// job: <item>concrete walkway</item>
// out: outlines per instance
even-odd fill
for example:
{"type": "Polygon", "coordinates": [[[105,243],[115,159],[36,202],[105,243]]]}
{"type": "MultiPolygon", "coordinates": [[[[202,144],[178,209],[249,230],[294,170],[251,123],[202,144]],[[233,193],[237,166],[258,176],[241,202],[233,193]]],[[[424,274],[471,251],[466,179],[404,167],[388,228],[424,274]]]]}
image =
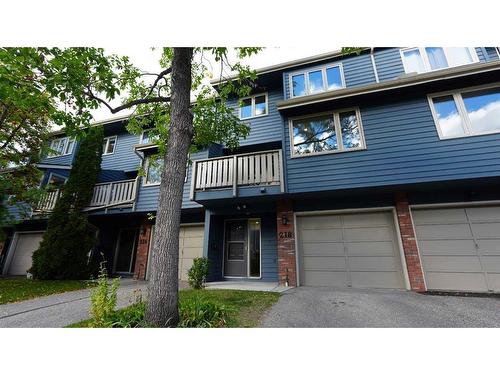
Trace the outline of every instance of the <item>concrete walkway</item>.
{"type": "MultiPolygon", "coordinates": [[[[0,327],[14,327],[23,328],[46,327],[64,327],[70,324],[84,320],[89,317],[88,313],[90,304],[89,289],[86,289],[47,296],[25,301],[0,305],[0,327]]],[[[136,301],[136,297],[140,292],[144,298],[147,292],[147,283],[128,279],[122,279],[121,283],[117,296],[117,307],[122,308],[136,301]]]]}
{"type": "Polygon", "coordinates": [[[206,289],[215,289],[238,290],[254,291],[273,292],[277,292],[281,293],[291,288],[279,285],[275,282],[271,282],[253,281],[243,280],[245,281],[229,281],[213,282],[209,282],[205,284],[206,289]]]}
{"type": "Polygon", "coordinates": [[[284,292],[280,299],[263,318],[261,326],[266,327],[500,327],[500,297],[463,297],[436,295],[424,295],[402,290],[360,289],[349,289],[310,287],[299,287],[284,292]]]}

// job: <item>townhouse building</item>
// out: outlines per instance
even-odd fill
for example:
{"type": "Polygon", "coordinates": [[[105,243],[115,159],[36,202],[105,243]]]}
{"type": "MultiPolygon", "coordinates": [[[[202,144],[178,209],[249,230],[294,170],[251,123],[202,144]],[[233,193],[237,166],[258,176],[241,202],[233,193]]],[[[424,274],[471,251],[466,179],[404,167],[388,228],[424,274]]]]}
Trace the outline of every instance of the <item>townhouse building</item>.
{"type": "MultiPolygon", "coordinates": [[[[179,277],[184,280],[195,256],[209,258],[209,282],[232,279],[272,281],[292,285],[484,292],[500,292],[500,61],[498,48],[490,47],[365,48],[360,54],[346,55],[334,52],[259,69],[255,90],[250,97],[232,99],[230,104],[252,131],[236,151],[219,144],[192,154],[185,180],[181,220],[179,277]]],[[[91,220],[99,229],[99,246],[113,274],[147,278],[159,191],[160,166],[149,161],[157,149],[146,131],[140,136],[126,132],[127,117],[97,123],[105,128],[101,172],[87,211],[91,220]],[[137,174],[142,165],[146,176],[137,174]]],[[[57,188],[33,211],[31,217],[11,228],[2,253],[3,274],[25,274],[46,227],[46,216],[58,197],[57,188]]],[[[50,142],[57,155],[43,159],[39,165],[44,172],[43,184],[62,186],[67,179],[78,144],[60,133],[50,142]]]]}

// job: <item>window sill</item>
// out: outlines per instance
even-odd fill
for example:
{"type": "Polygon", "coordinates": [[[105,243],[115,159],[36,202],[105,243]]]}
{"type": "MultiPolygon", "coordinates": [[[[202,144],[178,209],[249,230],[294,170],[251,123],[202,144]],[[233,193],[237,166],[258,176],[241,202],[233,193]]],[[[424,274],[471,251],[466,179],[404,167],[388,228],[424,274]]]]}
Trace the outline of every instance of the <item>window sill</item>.
{"type": "Polygon", "coordinates": [[[365,145],[365,147],[347,150],[339,150],[322,152],[307,154],[297,155],[291,154],[291,159],[319,156],[328,155],[342,154],[360,151],[364,151],[368,149],[365,145]]]}
{"type": "Polygon", "coordinates": [[[243,121],[248,120],[264,117],[268,116],[269,115],[267,112],[266,114],[255,116],[244,118],[239,118],[239,120],[243,121]]]}

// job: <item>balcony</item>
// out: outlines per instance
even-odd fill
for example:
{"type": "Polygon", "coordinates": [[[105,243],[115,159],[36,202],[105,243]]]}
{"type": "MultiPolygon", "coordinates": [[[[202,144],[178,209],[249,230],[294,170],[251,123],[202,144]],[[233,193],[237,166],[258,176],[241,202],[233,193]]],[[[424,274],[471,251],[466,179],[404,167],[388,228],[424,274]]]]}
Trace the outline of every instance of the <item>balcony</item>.
{"type": "MultiPolygon", "coordinates": [[[[94,185],[92,198],[88,206],[85,211],[95,210],[108,208],[116,206],[128,205],[132,205],[135,201],[137,193],[138,181],[138,177],[136,179],[117,181],[106,183],[101,183],[94,185]]],[[[60,195],[60,191],[58,188],[57,190],[49,191],[40,201],[34,210],[35,213],[50,212],[54,209],[56,202],[60,195]]]]}
{"type": "Polygon", "coordinates": [[[284,192],[282,154],[281,150],[268,151],[199,160],[193,163],[190,199],[198,201],[207,199],[262,195],[267,194],[278,194],[284,192]]]}

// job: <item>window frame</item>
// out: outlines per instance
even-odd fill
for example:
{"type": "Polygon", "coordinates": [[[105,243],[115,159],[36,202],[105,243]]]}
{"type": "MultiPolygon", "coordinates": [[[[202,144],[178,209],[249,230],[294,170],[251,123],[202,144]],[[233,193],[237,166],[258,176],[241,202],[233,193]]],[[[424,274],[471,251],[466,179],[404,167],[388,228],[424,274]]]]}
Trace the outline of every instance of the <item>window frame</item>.
{"type": "Polygon", "coordinates": [[[338,62],[317,67],[318,66],[300,70],[289,72],[288,75],[289,97],[292,98],[304,97],[307,96],[320,94],[326,92],[334,91],[346,88],[345,78],[344,73],[343,66],[342,62],[338,62]],[[342,87],[338,89],[328,89],[327,75],[326,73],[327,69],[336,67],[339,67],[342,85],[342,87]],[[309,83],[309,73],[320,70],[322,72],[323,86],[324,90],[319,92],[313,93],[310,92],[309,83]],[[293,76],[301,75],[302,73],[304,76],[304,81],[306,93],[303,95],[297,96],[293,95],[293,76]]]}
{"type": "Polygon", "coordinates": [[[492,84],[489,84],[477,86],[473,86],[456,90],[452,90],[434,93],[427,95],[429,105],[437,132],[440,140],[445,140],[478,136],[500,133],[500,129],[486,132],[476,133],[472,132],[472,127],[469,116],[462,97],[462,94],[466,94],[496,88],[500,88],[500,84],[496,83],[492,84]],[[441,130],[438,120],[438,115],[435,109],[433,99],[444,96],[452,96],[463,124],[466,134],[455,136],[444,136],[441,130]]]}
{"type": "Polygon", "coordinates": [[[334,154],[352,152],[366,150],[367,148],[362,121],[360,107],[349,107],[333,111],[317,113],[305,116],[296,116],[288,118],[289,126],[290,152],[290,158],[298,158],[316,156],[328,154],[334,154]],[[337,137],[337,142],[340,147],[336,150],[323,151],[309,154],[297,154],[294,149],[293,132],[293,121],[302,120],[319,117],[328,115],[332,116],[334,121],[335,130],[337,137]],[[343,140],[340,122],[340,113],[355,111],[359,127],[361,147],[359,147],[348,149],[344,149],[343,140]]]}
{"type": "Polygon", "coordinates": [[[52,144],[57,140],[63,140],[64,142],[63,153],[59,154],[50,153],[45,157],[48,158],[53,158],[65,156],[69,155],[73,153],[76,141],[75,139],[71,139],[72,143],[71,142],[71,147],[68,148],[69,140],[70,142],[70,137],[66,136],[65,137],[61,137],[53,138],[50,142],[49,148],[52,152],[56,151],[52,148],[52,144]]]}
{"type": "MultiPolygon", "coordinates": [[[[473,61],[470,63],[455,65],[450,65],[446,67],[437,69],[432,69],[425,48],[429,47],[408,47],[400,49],[400,56],[403,64],[404,70],[406,74],[420,74],[438,71],[452,68],[462,66],[469,65],[480,62],[480,60],[474,47],[463,47],[468,49],[473,61]],[[404,54],[404,52],[418,49],[420,53],[424,67],[424,72],[420,73],[412,71],[408,71],[408,69],[404,54]]],[[[449,56],[447,50],[448,47],[439,47],[443,49],[447,62],[449,63],[449,56]]]]}
{"type": "Polygon", "coordinates": [[[267,116],[269,115],[269,111],[268,92],[263,92],[265,93],[261,93],[255,94],[241,98],[238,99],[238,116],[240,120],[245,120],[267,116]],[[255,115],[255,97],[265,96],[265,100],[266,112],[265,114],[257,115],[255,115]],[[248,100],[246,99],[251,99],[251,116],[249,117],[242,118],[241,113],[241,109],[242,109],[241,105],[240,105],[243,100],[248,100]]]}
{"type": "Polygon", "coordinates": [[[115,152],[117,145],[117,135],[113,135],[115,136],[111,136],[105,137],[103,138],[103,142],[106,141],[106,145],[102,154],[102,156],[113,155],[115,152]],[[106,152],[108,148],[110,140],[114,138],[115,140],[114,146],[113,148],[113,152],[108,153],[106,152]]]}

